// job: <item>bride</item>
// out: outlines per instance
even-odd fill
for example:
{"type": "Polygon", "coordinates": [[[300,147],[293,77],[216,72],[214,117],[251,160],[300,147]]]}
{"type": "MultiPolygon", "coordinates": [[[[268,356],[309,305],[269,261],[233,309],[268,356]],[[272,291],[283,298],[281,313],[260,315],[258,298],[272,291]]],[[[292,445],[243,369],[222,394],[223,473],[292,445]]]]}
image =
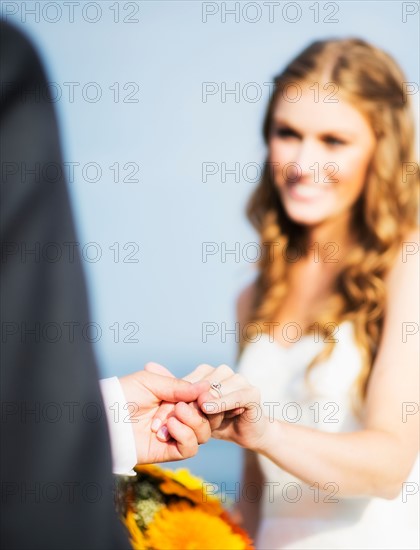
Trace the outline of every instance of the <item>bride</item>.
{"type": "Polygon", "coordinates": [[[418,170],[414,154],[414,121],[404,76],[394,60],[383,51],[359,39],[315,41],[293,60],[275,80],[275,91],[268,106],[263,129],[268,151],[264,174],[250,201],[247,215],[260,235],[262,256],[256,281],[242,292],[237,303],[242,337],[238,375],[225,365],[215,368],[203,364],[187,378],[193,381],[205,378],[212,382],[214,390],[199,397],[198,405],[209,415],[214,437],[233,441],[244,447],[244,464],[239,509],[244,525],[256,539],[257,549],[354,549],[418,548],[419,465],[418,461],[419,411],[418,327],[419,319],[418,170]]]}
{"type": "Polygon", "coordinates": [[[240,443],[245,449],[240,508],[244,524],[257,539],[258,549],[325,549],[418,548],[418,502],[419,476],[418,453],[419,419],[418,334],[419,304],[418,168],[414,161],[414,119],[404,87],[405,77],[390,56],[360,39],[316,41],[291,62],[275,80],[276,87],[264,120],[264,136],[269,150],[265,172],[249,203],[248,216],[260,235],[263,255],[256,281],[239,295],[238,314],[242,337],[239,376],[226,367],[199,367],[200,375],[221,384],[222,397],[209,403],[208,413],[223,402],[225,409],[247,407],[235,420],[213,417],[214,436],[240,443]]]}

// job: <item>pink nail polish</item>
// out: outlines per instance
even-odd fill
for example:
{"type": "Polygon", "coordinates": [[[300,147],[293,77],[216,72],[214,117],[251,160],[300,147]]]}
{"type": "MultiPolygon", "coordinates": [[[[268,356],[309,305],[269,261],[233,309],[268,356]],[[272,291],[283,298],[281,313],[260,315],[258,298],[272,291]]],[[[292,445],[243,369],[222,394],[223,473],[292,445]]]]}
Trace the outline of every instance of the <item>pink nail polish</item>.
{"type": "Polygon", "coordinates": [[[168,429],[166,426],[162,426],[157,433],[157,436],[161,439],[168,440],[169,438],[169,434],[168,429]]]}

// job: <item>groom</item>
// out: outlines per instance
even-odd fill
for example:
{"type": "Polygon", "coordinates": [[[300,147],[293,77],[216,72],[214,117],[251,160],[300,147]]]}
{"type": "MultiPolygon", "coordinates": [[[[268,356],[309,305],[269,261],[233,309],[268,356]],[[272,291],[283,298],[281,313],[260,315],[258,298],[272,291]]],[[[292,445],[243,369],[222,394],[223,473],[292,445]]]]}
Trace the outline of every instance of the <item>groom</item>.
{"type": "Polygon", "coordinates": [[[1,181],[1,400],[2,404],[1,497],[1,544],[6,549],[130,549],[127,537],[115,513],[112,492],[112,472],[130,474],[134,463],[185,459],[196,454],[197,446],[211,437],[207,418],[192,404],[203,391],[208,390],[208,382],[192,383],[171,378],[147,369],[119,379],[113,378],[99,382],[92,346],[75,330],[59,337],[47,331],[48,327],[84,327],[88,321],[86,292],[79,255],[54,261],[38,251],[52,242],[65,245],[76,241],[63,170],[56,122],[42,66],[30,43],[13,27],[0,22],[0,111],[2,170],[1,181]],[[182,402],[158,438],[151,428],[153,417],[162,401],[182,402]],[[139,407],[126,408],[127,402],[134,403],[139,407]],[[132,423],[124,421],[129,413],[132,423]]]}

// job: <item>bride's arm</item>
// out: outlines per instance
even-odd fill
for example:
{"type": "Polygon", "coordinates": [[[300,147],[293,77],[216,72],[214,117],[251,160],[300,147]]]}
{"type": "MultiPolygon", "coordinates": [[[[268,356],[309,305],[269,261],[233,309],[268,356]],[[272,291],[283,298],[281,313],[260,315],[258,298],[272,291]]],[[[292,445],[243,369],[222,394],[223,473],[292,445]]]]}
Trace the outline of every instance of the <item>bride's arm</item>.
{"type": "MultiPolygon", "coordinates": [[[[246,498],[248,487],[258,488],[257,494],[261,496],[262,492],[264,478],[258,462],[258,458],[255,452],[244,449],[242,452],[243,459],[242,473],[240,491],[241,498],[236,508],[240,515],[243,526],[248,532],[251,537],[255,539],[257,533],[260,520],[261,510],[261,499],[252,499],[246,498]]],[[[239,296],[237,302],[237,319],[241,327],[248,321],[254,296],[254,286],[251,284],[242,291],[239,296]]]]}
{"type": "MultiPolygon", "coordinates": [[[[386,281],[388,301],[382,339],[371,377],[364,406],[363,430],[349,433],[326,433],[318,430],[280,421],[269,422],[264,416],[259,422],[247,421],[246,413],[230,421],[226,420],[213,432],[215,437],[232,440],[246,448],[263,454],[282,468],[310,485],[316,483],[321,490],[328,482],[337,484],[340,496],[369,495],[392,499],[398,495],[412,468],[419,449],[419,347],[418,342],[419,300],[418,280],[420,279],[418,253],[403,259],[401,254],[386,281]],[[413,335],[406,334],[411,330],[413,335]]],[[[227,410],[237,407],[259,402],[258,391],[250,386],[241,376],[233,374],[222,381],[223,399],[211,399],[213,406],[223,406],[227,410]]],[[[199,402],[205,412],[204,401],[210,401],[209,395],[200,397],[199,402]]],[[[406,239],[412,243],[418,243],[417,232],[406,239]]],[[[218,378],[212,372],[209,377],[218,378]]]]}

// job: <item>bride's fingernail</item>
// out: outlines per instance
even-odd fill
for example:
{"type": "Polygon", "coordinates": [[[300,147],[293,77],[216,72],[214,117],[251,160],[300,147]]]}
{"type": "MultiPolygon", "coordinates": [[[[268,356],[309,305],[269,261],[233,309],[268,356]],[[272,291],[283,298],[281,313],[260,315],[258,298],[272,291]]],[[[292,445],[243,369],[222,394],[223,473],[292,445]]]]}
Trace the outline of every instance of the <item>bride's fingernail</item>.
{"type": "Polygon", "coordinates": [[[215,403],[208,402],[203,404],[203,409],[204,407],[205,412],[210,413],[215,413],[217,408],[215,403]]]}
{"type": "Polygon", "coordinates": [[[157,433],[157,436],[162,439],[166,440],[169,439],[169,434],[168,429],[166,426],[162,426],[157,433]]]}
{"type": "Polygon", "coordinates": [[[159,418],[155,418],[152,423],[151,426],[151,430],[155,432],[157,432],[159,429],[162,423],[162,422],[159,418]]]}

